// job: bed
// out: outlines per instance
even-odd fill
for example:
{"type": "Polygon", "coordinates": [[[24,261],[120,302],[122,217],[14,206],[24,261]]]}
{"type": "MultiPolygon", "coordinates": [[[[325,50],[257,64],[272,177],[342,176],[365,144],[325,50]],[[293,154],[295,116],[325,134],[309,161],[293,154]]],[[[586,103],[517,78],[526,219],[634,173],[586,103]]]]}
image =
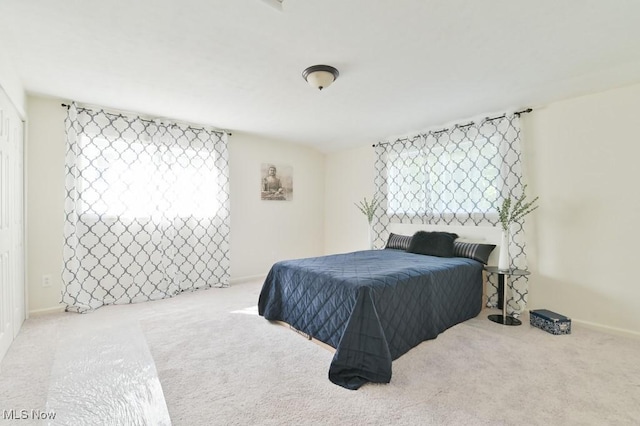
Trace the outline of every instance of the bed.
{"type": "Polygon", "coordinates": [[[273,265],[263,285],[258,304],[259,314],[269,320],[286,322],[295,329],[336,349],[329,370],[329,379],[334,383],[348,389],[357,389],[367,382],[388,383],[391,378],[393,361],[423,341],[436,338],[438,334],[455,325],[478,315],[482,307],[483,287],[482,263],[469,258],[455,257],[439,257],[410,253],[403,250],[386,249],[363,251],[279,262],[273,265]]]}

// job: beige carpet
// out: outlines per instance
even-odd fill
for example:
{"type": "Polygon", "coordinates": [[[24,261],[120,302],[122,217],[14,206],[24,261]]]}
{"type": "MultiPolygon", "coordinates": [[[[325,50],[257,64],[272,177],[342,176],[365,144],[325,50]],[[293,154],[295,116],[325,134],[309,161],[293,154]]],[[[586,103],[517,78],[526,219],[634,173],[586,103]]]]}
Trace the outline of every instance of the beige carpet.
{"type": "MultiPolygon", "coordinates": [[[[550,424],[609,425],[640,424],[640,340],[602,333],[574,324],[572,336],[553,336],[530,326],[508,327],[489,322],[486,311],[476,318],[449,329],[434,340],[423,343],[394,362],[392,382],[386,385],[366,385],[357,391],[349,391],[334,385],[326,378],[332,353],[283,327],[273,324],[254,314],[261,283],[254,282],[182,295],[173,299],[135,305],[106,307],[88,315],[54,314],[28,320],[1,365],[0,380],[0,411],[10,409],[44,410],[51,399],[55,399],[52,382],[58,380],[51,372],[61,351],[59,344],[81,321],[84,329],[94,323],[97,334],[108,324],[114,329],[103,334],[106,340],[120,327],[135,323],[142,331],[155,365],[171,420],[174,425],[252,425],[343,424],[546,425],[550,424]]],[[[92,424],[114,424],[110,419],[94,418],[92,424]]],[[[95,353],[96,364],[101,362],[101,353],[95,353]]],[[[153,424],[141,417],[138,424],[153,424]]],[[[0,417],[0,425],[13,423],[0,417]]],[[[54,424],[67,424],[58,417],[54,424]]],[[[29,424],[19,419],[15,424],[29,424]]]]}

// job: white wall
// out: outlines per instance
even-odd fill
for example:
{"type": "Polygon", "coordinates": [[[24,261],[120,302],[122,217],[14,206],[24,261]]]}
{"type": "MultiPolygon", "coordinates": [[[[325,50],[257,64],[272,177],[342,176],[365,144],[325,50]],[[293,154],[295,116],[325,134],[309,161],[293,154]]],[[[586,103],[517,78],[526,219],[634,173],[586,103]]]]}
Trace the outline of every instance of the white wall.
{"type": "Polygon", "coordinates": [[[24,119],[26,108],[26,98],[22,83],[14,69],[9,59],[4,51],[0,48],[0,86],[6,93],[18,111],[18,112],[24,119]]]}
{"type": "Polygon", "coordinates": [[[366,197],[369,201],[374,194],[374,170],[373,165],[375,157],[374,149],[370,145],[365,147],[332,153],[326,155],[326,173],[325,177],[326,197],[326,203],[324,209],[326,230],[325,235],[325,253],[329,254],[368,249],[368,224],[367,219],[357,208],[354,204],[366,197]]]}
{"type": "MultiPolygon", "coordinates": [[[[640,139],[636,125],[640,108],[640,84],[551,104],[523,116],[525,167],[529,184],[528,193],[540,196],[540,208],[528,218],[527,235],[531,275],[528,309],[545,308],[567,315],[574,320],[634,333],[640,333],[640,278],[637,273],[637,251],[635,247],[640,238],[640,226],[635,226],[640,208],[638,163],[640,159],[640,139]]],[[[327,253],[366,248],[366,221],[351,203],[372,192],[374,150],[368,147],[334,153],[327,155],[326,240],[327,253]]]]}
{"type": "MultiPolygon", "coordinates": [[[[315,150],[298,145],[270,141],[235,132],[229,139],[230,161],[231,218],[231,277],[233,282],[247,277],[266,274],[274,261],[283,259],[321,255],[323,251],[324,221],[324,156],[315,150]],[[263,161],[293,166],[294,194],[292,201],[260,201],[260,166],[263,161]]],[[[28,263],[29,311],[36,312],[56,308],[60,299],[63,237],[62,231],[64,186],[64,152],[65,146],[64,123],[65,110],[60,106],[61,100],[30,96],[27,100],[29,119],[29,135],[27,144],[28,172],[28,263]],[[52,275],[53,285],[49,288],[42,288],[41,281],[43,273],[52,275]]]]}
{"type": "Polygon", "coordinates": [[[270,266],[277,260],[315,256],[323,254],[324,234],[324,155],[312,149],[299,145],[271,141],[240,133],[234,133],[230,138],[231,217],[231,269],[232,279],[257,275],[266,274],[270,266]],[[293,166],[293,201],[269,201],[260,199],[261,183],[261,163],[273,163],[293,166]]]}
{"type": "Polygon", "coordinates": [[[59,100],[34,97],[28,96],[27,104],[29,118],[25,155],[28,163],[27,176],[27,268],[28,308],[30,312],[45,310],[57,306],[60,300],[62,264],[64,181],[64,168],[65,146],[64,124],[65,112],[59,100]],[[41,281],[44,274],[52,275],[52,287],[43,288],[41,281]]]}
{"type": "Polygon", "coordinates": [[[531,173],[531,189],[540,196],[540,208],[536,215],[535,232],[530,236],[533,262],[529,304],[531,308],[549,308],[579,320],[640,333],[640,278],[637,271],[638,254],[636,247],[640,237],[640,227],[636,224],[640,210],[639,183],[640,138],[637,127],[640,110],[640,84],[550,104],[527,117],[524,133],[527,137],[528,163],[531,173]]]}

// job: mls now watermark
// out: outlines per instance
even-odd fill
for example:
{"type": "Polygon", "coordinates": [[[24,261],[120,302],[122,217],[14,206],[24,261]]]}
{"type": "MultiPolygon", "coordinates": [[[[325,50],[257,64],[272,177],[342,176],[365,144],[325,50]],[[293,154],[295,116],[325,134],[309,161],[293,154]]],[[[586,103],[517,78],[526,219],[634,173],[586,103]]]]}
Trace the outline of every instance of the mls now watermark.
{"type": "Polygon", "coordinates": [[[22,409],[12,409],[8,410],[2,410],[2,419],[5,420],[54,420],[57,414],[53,411],[46,411],[31,409],[32,410],[22,409]]]}

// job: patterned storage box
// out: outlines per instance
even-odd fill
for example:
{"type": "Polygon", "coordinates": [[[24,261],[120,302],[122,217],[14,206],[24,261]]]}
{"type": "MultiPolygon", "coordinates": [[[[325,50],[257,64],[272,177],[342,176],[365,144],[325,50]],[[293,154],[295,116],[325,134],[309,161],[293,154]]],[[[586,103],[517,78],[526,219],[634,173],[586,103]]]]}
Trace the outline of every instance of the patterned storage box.
{"type": "Polygon", "coordinates": [[[538,310],[530,310],[530,324],[533,326],[541,329],[555,335],[571,334],[571,319],[560,314],[544,309],[538,310]]]}

